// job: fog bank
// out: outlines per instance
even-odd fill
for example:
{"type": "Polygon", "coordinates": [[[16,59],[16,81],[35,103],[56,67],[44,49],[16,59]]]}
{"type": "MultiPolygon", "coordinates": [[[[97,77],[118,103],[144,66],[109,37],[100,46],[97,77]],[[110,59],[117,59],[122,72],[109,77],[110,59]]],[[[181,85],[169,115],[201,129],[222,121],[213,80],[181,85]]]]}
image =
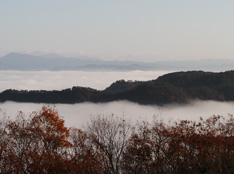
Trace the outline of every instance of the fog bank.
{"type": "Polygon", "coordinates": [[[72,86],[90,87],[95,89],[102,90],[109,86],[114,82],[122,79],[126,80],[141,81],[145,81],[155,79],[159,76],[170,72],[168,71],[141,71],[119,72],[96,72],[74,71],[0,71],[0,92],[1,92],[7,89],[30,90],[59,90],[74,87],[72,86]]]}
{"type": "MultiPolygon", "coordinates": [[[[124,116],[126,119],[130,119],[133,123],[137,121],[143,120],[152,121],[154,116],[158,118],[163,120],[164,122],[169,123],[174,121],[183,119],[192,120],[198,120],[200,117],[207,118],[213,115],[219,115],[226,116],[233,113],[234,102],[227,102],[205,101],[195,101],[187,105],[169,105],[161,107],[154,105],[141,105],[126,101],[117,101],[119,102],[114,102],[98,104],[90,103],[72,104],[56,104],[55,106],[61,116],[64,118],[66,126],[73,127],[78,127],[80,128],[87,123],[90,119],[90,117],[94,117],[98,115],[109,115],[113,114],[120,117],[124,116]]],[[[10,102],[0,103],[0,108],[11,118],[15,118],[18,111],[22,111],[28,114],[33,111],[39,111],[42,106],[47,104],[20,103],[10,102]]]]}

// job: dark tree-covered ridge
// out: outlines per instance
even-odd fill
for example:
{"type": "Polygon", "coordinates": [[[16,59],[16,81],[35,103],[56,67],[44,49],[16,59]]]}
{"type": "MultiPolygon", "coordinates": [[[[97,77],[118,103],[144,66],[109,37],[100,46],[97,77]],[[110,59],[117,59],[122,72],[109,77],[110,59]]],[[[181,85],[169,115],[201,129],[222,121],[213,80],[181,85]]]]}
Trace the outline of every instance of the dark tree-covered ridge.
{"type": "Polygon", "coordinates": [[[185,72],[175,72],[164,75],[155,80],[140,82],[142,81],[128,81],[120,80],[115,82],[107,88],[105,90],[99,91],[95,89],[82,87],[73,87],[68,89],[47,91],[43,90],[33,90],[29,91],[25,90],[17,90],[9,89],[0,93],[0,102],[10,101],[23,102],[46,103],[70,103],[93,102],[107,102],[119,100],[127,100],[143,104],[158,104],[181,103],[185,103],[194,99],[224,101],[234,101],[234,71],[218,72],[189,71],[185,72]]]}

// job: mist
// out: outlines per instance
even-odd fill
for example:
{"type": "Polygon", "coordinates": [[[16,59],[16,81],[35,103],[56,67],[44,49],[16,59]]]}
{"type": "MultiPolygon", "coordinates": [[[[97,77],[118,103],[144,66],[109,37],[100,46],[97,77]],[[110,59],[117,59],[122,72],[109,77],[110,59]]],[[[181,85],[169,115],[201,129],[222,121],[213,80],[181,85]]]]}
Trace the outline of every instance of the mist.
{"type": "MultiPolygon", "coordinates": [[[[233,113],[234,102],[227,102],[205,101],[194,101],[189,104],[185,105],[167,105],[162,107],[155,105],[141,105],[134,103],[126,101],[118,101],[114,102],[97,104],[92,103],[70,104],[56,104],[54,105],[58,111],[60,116],[65,120],[65,126],[72,127],[83,128],[90,119],[90,118],[95,116],[100,115],[108,116],[114,114],[115,116],[122,117],[129,120],[134,124],[138,121],[147,121],[151,122],[155,118],[159,119],[168,124],[170,124],[174,121],[182,120],[184,119],[189,120],[193,120],[197,121],[200,117],[207,118],[214,115],[221,115],[225,117],[233,113]]],[[[21,103],[11,102],[0,103],[0,107],[10,118],[14,119],[19,111],[23,111],[27,116],[33,111],[39,111],[43,105],[48,105],[46,104],[21,103]]]]}
{"type": "Polygon", "coordinates": [[[119,72],[96,72],[74,71],[0,71],[0,91],[3,91],[7,89],[30,90],[59,90],[74,87],[72,86],[90,87],[95,89],[102,90],[109,86],[114,82],[122,79],[126,80],[141,81],[145,81],[155,79],[159,76],[170,72],[168,71],[141,71],[119,72]]]}

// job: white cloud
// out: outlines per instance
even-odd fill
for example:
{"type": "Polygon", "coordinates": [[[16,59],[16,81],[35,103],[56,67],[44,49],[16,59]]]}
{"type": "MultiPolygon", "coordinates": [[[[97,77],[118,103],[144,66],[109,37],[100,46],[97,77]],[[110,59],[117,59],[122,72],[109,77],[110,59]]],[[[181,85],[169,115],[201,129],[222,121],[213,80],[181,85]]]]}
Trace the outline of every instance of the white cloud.
{"type": "MultiPolygon", "coordinates": [[[[200,117],[207,118],[213,115],[217,115],[228,116],[229,112],[231,115],[233,112],[234,102],[226,102],[204,101],[195,101],[188,105],[169,105],[162,107],[155,105],[141,105],[130,102],[124,101],[120,101],[118,102],[114,102],[98,104],[91,103],[71,104],[57,104],[55,105],[60,115],[64,118],[66,126],[73,127],[78,127],[82,128],[89,121],[91,116],[104,115],[109,115],[113,114],[119,117],[123,116],[127,119],[130,119],[133,124],[138,120],[139,121],[143,120],[152,121],[154,116],[158,118],[163,120],[165,123],[169,123],[175,121],[184,119],[189,120],[196,120],[198,121],[200,117]]],[[[18,111],[22,111],[28,114],[33,111],[39,111],[42,106],[47,104],[18,103],[12,102],[6,102],[0,104],[0,108],[7,113],[7,115],[14,119],[18,111]]]]}
{"type": "Polygon", "coordinates": [[[165,71],[143,71],[121,72],[95,72],[73,71],[0,71],[0,92],[7,89],[32,90],[59,90],[76,86],[89,87],[94,88],[100,90],[104,89],[117,80],[123,79],[126,80],[138,80],[143,81],[155,79],[159,76],[169,72],[165,71]]]}

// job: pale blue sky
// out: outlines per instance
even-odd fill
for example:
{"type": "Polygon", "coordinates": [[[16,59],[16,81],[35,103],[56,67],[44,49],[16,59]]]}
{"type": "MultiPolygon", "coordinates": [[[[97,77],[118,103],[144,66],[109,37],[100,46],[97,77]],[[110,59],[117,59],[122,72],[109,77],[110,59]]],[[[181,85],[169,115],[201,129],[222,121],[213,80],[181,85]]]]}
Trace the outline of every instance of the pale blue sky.
{"type": "Polygon", "coordinates": [[[84,55],[104,58],[108,60],[117,59],[146,60],[181,60],[211,58],[225,58],[234,59],[234,0],[132,0],[0,0],[0,56],[10,52],[26,52],[24,53],[41,52],[58,53],[66,55],[84,55]]]}

